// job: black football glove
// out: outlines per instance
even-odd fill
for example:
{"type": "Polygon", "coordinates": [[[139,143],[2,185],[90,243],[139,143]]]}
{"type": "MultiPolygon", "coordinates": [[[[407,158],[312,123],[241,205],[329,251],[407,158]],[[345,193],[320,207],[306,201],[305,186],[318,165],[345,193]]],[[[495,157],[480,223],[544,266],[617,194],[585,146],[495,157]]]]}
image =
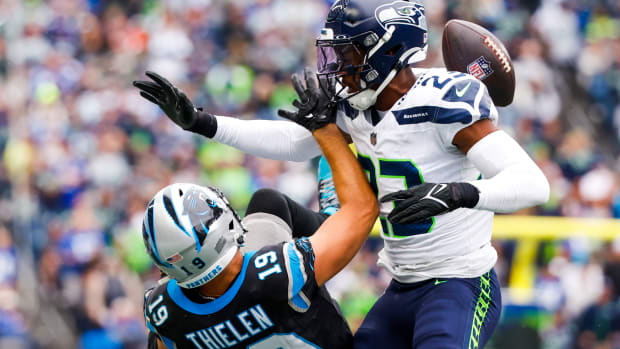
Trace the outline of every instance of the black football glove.
{"type": "Polygon", "coordinates": [[[292,84],[300,99],[293,100],[293,106],[297,107],[299,111],[293,112],[281,109],[277,111],[279,115],[299,124],[312,132],[313,131],[335,121],[336,115],[336,104],[333,100],[335,93],[335,83],[325,78],[321,80],[321,88],[318,84],[314,74],[310,67],[305,67],[304,72],[305,87],[299,74],[292,74],[292,84]]]}
{"type": "Polygon", "coordinates": [[[431,217],[445,213],[461,207],[473,208],[478,203],[479,197],[479,192],[477,188],[471,184],[467,183],[422,183],[411,188],[386,195],[379,200],[383,202],[396,201],[396,206],[387,217],[392,223],[405,224],[415,223],[431,217]]]}
{"type": "Polygon", "coordinates": [[[153,72],[147,71],[146,75],[154,81],[134,81],[132,84],[140,90],[140,95],[151,102],[159,106],[169,118],[183,129],[198,133],[210,138],[215,135],[217,128],[217,122],[215,117],[211,114],[196,108],[186,95],[180,90],[163,77],[153,72]]]}

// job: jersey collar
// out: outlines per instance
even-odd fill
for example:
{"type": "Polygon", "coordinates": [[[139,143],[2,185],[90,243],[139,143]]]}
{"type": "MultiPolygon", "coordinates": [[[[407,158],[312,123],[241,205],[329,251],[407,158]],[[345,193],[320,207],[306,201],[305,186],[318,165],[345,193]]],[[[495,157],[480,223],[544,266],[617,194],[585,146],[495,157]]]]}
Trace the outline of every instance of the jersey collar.
{"type": "Polygon", "coordinates": [[[230,288],[221,296],[207,303],[196,303],[189,299],[182,291],[176,282],[176,280],[169,281],[167,285],[167,291],[173,302],[186,311],[198,315],[207,315],[215,313],[227,306],[233,299],[236,296],[244,281],[249,261],[256,251],[245,253],[244,257],[242,269],[230,288]]]}

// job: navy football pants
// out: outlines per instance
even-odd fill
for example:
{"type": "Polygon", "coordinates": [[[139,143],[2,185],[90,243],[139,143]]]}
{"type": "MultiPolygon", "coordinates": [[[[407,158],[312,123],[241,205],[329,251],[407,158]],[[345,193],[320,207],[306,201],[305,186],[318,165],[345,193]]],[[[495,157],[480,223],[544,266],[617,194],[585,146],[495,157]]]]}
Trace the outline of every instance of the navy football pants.
{"type": "Polygon", "coordinates": [[[483,348],[499,321],[501,310],[501,300],[500,287],[495,272],[491,270],[480,277],[470,278],[432,279],[410,284],[404,284],[393,280],[384,293],[369,312],[354,337],[354,348],[359,349],[383,348],[398,349],[402,348],[429,349],[470,349],[483,348]]]}

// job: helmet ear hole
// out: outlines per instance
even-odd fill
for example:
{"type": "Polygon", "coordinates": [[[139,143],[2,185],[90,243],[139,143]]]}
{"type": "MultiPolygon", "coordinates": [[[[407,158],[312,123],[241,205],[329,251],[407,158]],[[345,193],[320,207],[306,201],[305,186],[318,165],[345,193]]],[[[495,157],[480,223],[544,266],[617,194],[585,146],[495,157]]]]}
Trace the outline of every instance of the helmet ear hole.
{"type": "Polygon", "coordinates": [[[182,189],[179,188],[178,192],[179,190],[179,195],[182,196],[183,196],[183,192],[182,189]]]}
{"type": "Polygon", "coordinates": [[[229,230],[233,230],[234,228],[234,222],[232,219],[229,224],[229,230]]]}

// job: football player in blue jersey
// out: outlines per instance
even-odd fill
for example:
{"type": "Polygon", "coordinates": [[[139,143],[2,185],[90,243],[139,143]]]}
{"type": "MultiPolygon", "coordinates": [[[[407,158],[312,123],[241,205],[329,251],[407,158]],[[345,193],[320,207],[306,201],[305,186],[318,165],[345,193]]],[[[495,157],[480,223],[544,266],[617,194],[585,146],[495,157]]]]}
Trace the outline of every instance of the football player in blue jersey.
{"type": "MultiPolygon", "coordinates": [[[[144,315],[150,332],[148,345],[153,348],[350,348],[353,337],[338,307],[322,285],[345,266],[361,247],[378,215],[378,203],[359,165],[335,124],[316,114],[303,120],[304,126],[314,135],[333,171],[333,181],[342,207],[322,223],[316,232],[302,232],[318,222],[303,221],[304,210],[311,212],[310,219],[316,218],[313,212],[288,201],[288,214],[277,214],[278,202],[262,204],[260,213],[254,207],[248,210],[252,222],[262,219],[270,220],[274,230],[282,230],[272,218],[259,216],[266,213],[275,214],[295,234],[312,235],[307,238],[265,246],[255,250],[246,246],[245,253],[240,252],[246,238],[246,228],[221,192],[214,188],[182,183],[170,185],[159,191],[148,205],[143,223],[143,236],[148,253],[161,271],[168,276],[145,296],[144,315]]],[[[279,197],[268,191],[261,191],[251,201],[250,206],[256,206],[256,201],[272,200],[279,197]]],[[[250,228],[248,235],[257,233],[250,228]]]]}
{"type": "MultiPolygon", "coordinates": [[[[412,65],[425,59],[428,39],[424,7],[420,1],[337,0],[332,6],[317,42],[319,80],[325,88],[317,89],[312,71],[305,70],[305,80],[295,74],[292,82],[300,98],[292,104],[299,109],[294,112],[282,111],[281,115],[299,123],[314,115],[336,115],[338,127],[356,147],[358,160],[367,175],[371,187],[381,201],[380,216],[384,246],[377,261],[394,277],[391,284],[370,311],[355,336],[355,348],[483,348],[499,320],[501,309],[500,288],[493,268],[498,256],[491,244],[493,212],[511,212],[547,202],[549,194],[549,184],[543,173],[512,137],[497,128],[498,114],[484,84],[470,75],[441,69],[415,69],[412,65]]],[[[182,92],[174,90],[170,97],[176,110],[164,110],[171,119],[182,127],[254,155],[283,160],[304,161],[320,154],[319,147],[306,129],[285,121],[240,120],[196,110],[182,92]]],[[[142,82],[143,97],[157,102],[148,89],[161,96],[161,84],[142,82]]]]}

